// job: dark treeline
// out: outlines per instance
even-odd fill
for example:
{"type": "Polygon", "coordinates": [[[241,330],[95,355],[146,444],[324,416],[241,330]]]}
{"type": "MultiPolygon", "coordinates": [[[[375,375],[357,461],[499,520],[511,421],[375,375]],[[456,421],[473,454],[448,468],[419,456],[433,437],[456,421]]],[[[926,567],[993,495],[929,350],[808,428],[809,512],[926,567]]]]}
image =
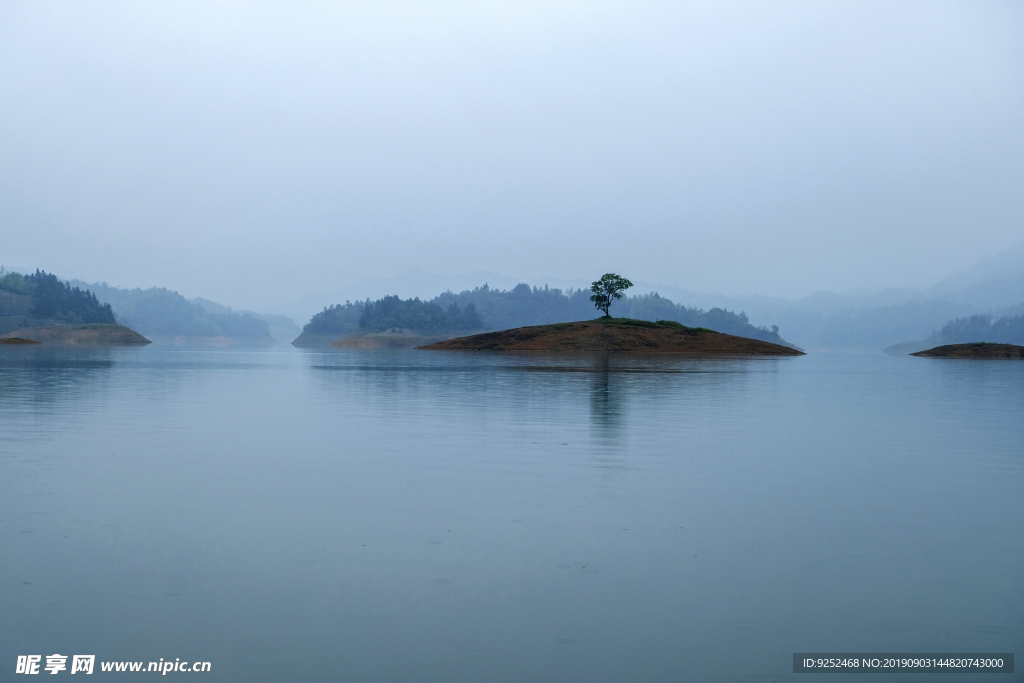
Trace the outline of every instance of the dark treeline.
{"type": "Polygon", "coordinates": [[[706,310],[688,307],[660,296],[656,293],[632,297],[627,301],[621,302],[628,311],[628,317],[646,320],[672,320],[691,327],[702,327],[725,333],[781,344],[787,344],[778,334],[778,326],[761,327],[751,324],[747,315],[743,312],[737,313],[716,307],[706,310]]]}
{"type": "Polygon", "coordinates": [[[1024,345],[1024,316],[1010,316],[999,318],[994,318],[988,315],[975,315],[970,317],[954,319],[942,327],[938,335],[942,343],[949,344],[980,342],[1003,343],[1024,345]]]}
{"type": "MultiPolygon", "coordinates": [[[[493,289],[486,285],[456,294],[448,291],[434,299],[441,306],[456,304],[464,307],[472,303],[489,329],[501,330],[525,326],[592,319],[600,315],[589,298],[589,293],[582,290],[571,290],[565,294],[561,289],[533,288],[526,284],[520,284],[509,290],[493,289]]],[[[615,316],[624,317],[620,301],[611,307],[615,316]]]]}
{"type": "Polygon", "coordinates": [[[365,302],[358,301],[354,303],[348,301],[344,304],[338,304],[329,306],[319,313],[315,314],[303,328],[303,334],[334,336],[340,336],[351,333],[359,329],[359,323],[365,302]]]}
{"type": "MultiPolygon", "coordinates": [[[[483,329],[503,330],[517,327],[594,319],[599,315],[590,299],[590,291],[531,287],[525,284],[520,284],[510,290],[491,289],[487,285],[458,293],[446,292],[429,301],[413,299],[403,301],[394,295],[374,302],[368,301],[334,305],[315,315],[304,329],[304,333],[342,336],[359,330],[378,331],[389,329],[405,329],[424,334],[467,332],[483,329]]],[[[714,308],[707,310],[685,307],[655,293],[621,299],[612,305],[611,315],[646,320],[672,320],[691,327],[703,327],[721,332],[784,344],[776,327],[766,328],[752,325],[745,314],[714,308]]]]}
{"type": "Polygon", "coordinates": [[[468,303],[463,310],[454,302],[443,308],[435,302],[425,302],[418,299],[401,300],[398,296],[387,296],[375,302],[365,302],[359,320],[359,326],[370,332],[380,332],[391,329],[409,329],[422,334],[442,334],[483,329],[484,325],[473,303],[468,303]]]}
{"type": "Polygon", "coordinates": [[[101,304],[93,293],[60,280],[54,275],[38,270],[34,274],[24,275],[16,273],[7,273],[0,277],[0,288],[13,294],[31,297],[32,303],[26,312],[28,317],[39,320],[73,324],[116,324],[115,316],[109,304],[101,304]]]}
{"type": "Polygon", "coordinates": [[[352,302],[330,306],[314,316],[304,328],[304,332],[320,335],[332,335],[339,336],[359,330],[366,332],[402,331],[406,330],[425,335],[432,335],[479,331],[487,329],[472,302],[463,308],[453,302],[444,308],[435,301],[423,301],[418,298],[403,300],[396,296],[387,296],[376,301],[352,302]]]}

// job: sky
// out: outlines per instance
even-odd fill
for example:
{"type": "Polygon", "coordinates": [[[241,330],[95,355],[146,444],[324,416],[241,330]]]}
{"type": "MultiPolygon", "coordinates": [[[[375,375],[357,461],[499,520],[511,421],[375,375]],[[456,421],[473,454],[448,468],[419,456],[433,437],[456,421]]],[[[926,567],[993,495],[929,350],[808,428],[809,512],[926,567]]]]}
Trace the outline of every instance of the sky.
{"type": "Polygon", "coordinates": [[[607,272],[695,291],[799,297],[814,291],[926,286],[1024,238],[1024,2],[642,2],[238,2],[0,2],[0,263],[120,286],[162,286],[257,311],[320,292],[342,292],[416,270],[464,281],[467,273],[499,273],[513,281],[592,280],[607,272]]]}

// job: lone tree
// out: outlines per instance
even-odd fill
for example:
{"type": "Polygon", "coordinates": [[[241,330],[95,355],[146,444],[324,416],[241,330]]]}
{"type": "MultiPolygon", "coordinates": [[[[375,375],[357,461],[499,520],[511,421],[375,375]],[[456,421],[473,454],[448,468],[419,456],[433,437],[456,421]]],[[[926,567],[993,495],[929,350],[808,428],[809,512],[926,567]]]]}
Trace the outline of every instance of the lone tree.
{"type": "Polygon", "coordinates": [[[609,310],[610,306],[615,299],[621,299],[623,291],[633,286],[629,280],[613,273],[607,273],[599,280],[592,283],[591,290],[594,294],[589,298],[594,303],[595,307],[604,312],[605,317],[610,317],[609,310]]]}

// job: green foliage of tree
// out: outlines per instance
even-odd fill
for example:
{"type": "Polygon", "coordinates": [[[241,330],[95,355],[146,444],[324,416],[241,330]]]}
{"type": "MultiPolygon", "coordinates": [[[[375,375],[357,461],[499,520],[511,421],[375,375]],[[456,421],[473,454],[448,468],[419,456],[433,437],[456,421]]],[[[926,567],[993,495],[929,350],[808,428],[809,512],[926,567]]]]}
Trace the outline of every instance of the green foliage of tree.
{"type": "Polygon", "coordinates": [[[613,273],[607,273],[598,280],[592,283],[591,288],[592,295],[590,299],[598,310],[604,311],[605,317],[611,317],[609,311],[611,305],[614,300],[621,299],[625,290],[633,286],[629,280],[613,273]]]}
{"type": "Polygon", "coordinates": [[[450,304],[446,309],[434,302],[425,302],[417,298],[402,300],[397,296],[387,296],[377,301],[365,303],[359,321],[359,326],[367,331],[380,332],[391,329],[398,330],[406,329],[422,334],[443,334],[482,329],[483,324],[475,307],[471,302],[463,310],[455,303],[450,304]]]}
{"type": "Polygon", "coordinates": [[[404,300],[397,296],[387,296],[375,301],[367,300],[329,306],[314,316],[303,329],[304,333],[332,336],[340,336],[360,330],[368,332],[382,332],[388,330],[406,330],[425,335],[434,335],[483,330],[485,326],[475,306],[470,302],[461,306],[456,301],[446,301],[443,306],[438,299],[428,302],[417,298],[404,300]]]}
{"type": "Polygon", "coordinates": [[[532,288],[523,282],[508,291],[491,288],[487,285],[459,293],[445,292],[432,300],[440,306],[446,307],[454,303],[464,308],[470,304],[474,305],[480,316],[485,327],[499,330],[525,326],[583,320],[593,318],[593,310],[584,290],[570,290],[566,292],[556,288],[532,288]]]}
{"type": "Polygon", "coordinates": [[[91,291],[73,287],[68,283],[60,280],[54,275],[38,270],[34,273],[26,276],[14,274],[6,274],[3,279],[4,289],[32,296],[32,305],[27,314],[33,318],[73,324],[116,324],[116,319],[109,304],[101,304],[91,291]]]}
{"type": "Polygon", "coordinates": [[[0,267],[0,289],[16,294],[27,295],[31,295],[35,288],[34,283],[21,274],[14,272],[10,272],[0,267]]]}
{"type": "Polygon", "coordinates": [[[338,304],[329,306],[319,313],[315,314],[303,329],[303,333],[332,336],[340,336],[351,333],[359,329],[359,322],[365,303],[361,301],[353,303],[347,300],[345,304],[338,304]]]}

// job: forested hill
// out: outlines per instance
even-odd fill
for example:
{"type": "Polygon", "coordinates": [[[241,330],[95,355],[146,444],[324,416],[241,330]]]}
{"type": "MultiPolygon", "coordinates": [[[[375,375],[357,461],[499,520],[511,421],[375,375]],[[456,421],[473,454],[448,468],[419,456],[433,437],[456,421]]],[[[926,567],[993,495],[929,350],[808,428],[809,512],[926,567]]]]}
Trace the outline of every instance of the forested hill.
{"type": "Polygon", "coordinates": [[[60,280],[54,275],[38,270],[32,274],[10,273],[0,270],[0,333],[22,328],[56,323],[63,324],[116,324],[115,316],[110,306],[99,302],[94,293],[60,280]]]}
{"type": "Polygon", "coordinates": [[[937,336],[939,341],[943,344],[956,344],[982,342],[1024,345],[1024,316],[1007,316],[998,318],[988,315],[976,315],[965,318],[959,318],[949,322],[941,328],[937,336]]]}
{"type": "Polygon", "coordinates": [[[922,351],[940,346],[985,342],[999,344],[1024,345],[1024,315],[1008,315],[997,317],[990,315],[974,315],[954,319],[947,322],[942,328],[925,339],[894,344],[884,349],[887,354],[900,355],[922,351]]]}
{"type": "Polygon", "coordinates": [[[248,312],[236,312],[226,308],[221,312],[211,312],[198,303],[191,302],[177,292],[162,288],[138,289],[123,289],[109,286],[104,283],[90,284],[99,299],[108,302],[119,322],[152,339],[166,339],[189,338],[199,339],[225,338],[248,343],[273,343],[267,322],[248,312]]]}
{"type": "Polygon", "coordinates": [[[368,302],[364,304],[359,320],[360,327],[372,332],[381,332],[389,329],[408,328],[419,333],[429,335],[478,330],[484,329],[484,325],[473,303],[468,303],[462,310],[456,302],[443,307],[436,302],[423,302],[418,299],[402,300],[397,296],[388,296],[375,302],[368,302]]]}
{"type": "Polygon", "coordinates": [[[397,296],[387,296],[376,301],[352,302],[331,306],[313,317],[303,330],[304,334],[335,338],[357,331],[369,333],[391,330],[398,331],[406,330],[425,335],[445,335],[455,333],[469,333],[488,329],[471,302],[462,308],[454,301],[443,307],[435,301],[423,301],[417,298],[404,300],[397,296]]]}
{"type": "Polygon", "coordinates": [[[295,336],[301,332],[301,328],[288,316],[277,314],[264,314],[243,310],[237,310],[201,297],[188,300],[193,304],[197,304],[207,311],[217,316],[248,316],[257,318],[266,322],[271,336],[275,342],[285,344],[291,341],[295,336]]]}
{"type": "MultiPolygon", "coordinates": [[[[471,331],[475,329],[501,330],[525,326],[588,320],[598,317],[588,290],[543,289],[521,284],[510,290],[491,289],[487,285],[458,293],[446,292],[429,301],[411,299],[403,301],[394,295],[377,301],[349,302],[328,307],[313,317],[302,333],[307,337],[336,338],[359,331],[381,331],[385,329],[405,329],[427,335],[471,331]]],[[[614,317],[632,318],[651,321],[670,320],[692,327],[702,327],[726,333],[786,345],[790,345],[779,336],[777,327],[768,328],[752,326],[745,314],[714,308],[707,310],[685,307],[655,293],[621,299],[611,306],[614,317]]]]}

